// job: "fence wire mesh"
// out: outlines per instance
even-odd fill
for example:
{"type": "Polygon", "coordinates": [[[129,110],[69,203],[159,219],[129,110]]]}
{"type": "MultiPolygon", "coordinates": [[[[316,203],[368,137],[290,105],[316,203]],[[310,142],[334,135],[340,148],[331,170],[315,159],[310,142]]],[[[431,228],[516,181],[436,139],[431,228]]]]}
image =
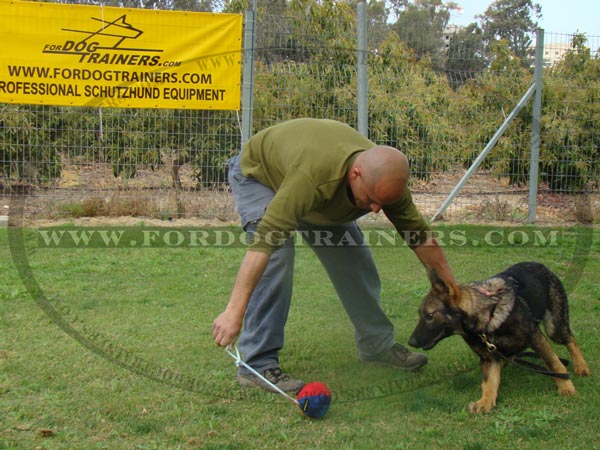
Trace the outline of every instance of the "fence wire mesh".
{"type": "MultiPolygon", "coordinates": [[[[190,218],[221,222],[237,220],[226,181],[225,161],[240,150],[240,114],[235,111],[208,111],[61,107],[2,104],[0,110],[0,192],[4,214],[13,198],[25,198],[27,218],[44,219],[103,216],[131,216],[157,219],[190,218]]],[[[434,45],[399,32],[368,44],[368,119],[370,140],[402,149],[411,160],[413,195],[424,216],[431,217],[533,82],[533,69],[501,42],[485,49],[455,41],[452,33],[434,45]]],[[[538,223],[592,222],[598,219],[600,174],[597,163],[600,153],[600,74],[599,37],[545,33],[539,188],[537,198],[538,223]]],[[[281,121],[298,117],[333,118],[357,127],[357,75],[356,20],[341,15],[326,22],[258,14],[256,30],[253,132],[281,121]]],[[[530,102],[516,117],[481,166],[442,217],[448,221],[525,223],[527,219],[532,113],[530,102]]]]}

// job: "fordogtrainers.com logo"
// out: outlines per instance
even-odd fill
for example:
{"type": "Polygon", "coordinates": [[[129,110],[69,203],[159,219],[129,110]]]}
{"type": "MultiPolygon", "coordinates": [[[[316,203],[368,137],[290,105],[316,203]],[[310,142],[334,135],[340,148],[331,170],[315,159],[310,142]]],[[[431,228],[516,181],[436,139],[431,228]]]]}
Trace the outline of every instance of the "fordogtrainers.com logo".
{"type": "Polygon", "coordinates": [[[31,104],[84,107],[147,108],[238,110],[241,102],[240,80],[241,76],[242,15],[236,14],[153,10],[89,5],[65,5],[56,3],[6,2],[0,22],[9,40],[0,56],[0,103],[31,104]]]}
{"type": "MultiPolygon", "coordinates": [[[[127,16],[125,14],[111,21],[107,21],[101,18],[91,17],[93,28],[87,29],[75,29],[63,28],[62,31],[69,33],[68,38],[63,42],[45,44],[42,52],[48,54],[72,55],[77,58],[79,63],[92,64],[147,66],[152,67],[161,65],[161,57],[155,53],[162,53],[163,49],[136,47],[134,43],[144,32],[140,29],[135,27],[127,21],[127,16]]],[[[180,65],[182,62],[169,62],[170,66],[180,65]]]]}

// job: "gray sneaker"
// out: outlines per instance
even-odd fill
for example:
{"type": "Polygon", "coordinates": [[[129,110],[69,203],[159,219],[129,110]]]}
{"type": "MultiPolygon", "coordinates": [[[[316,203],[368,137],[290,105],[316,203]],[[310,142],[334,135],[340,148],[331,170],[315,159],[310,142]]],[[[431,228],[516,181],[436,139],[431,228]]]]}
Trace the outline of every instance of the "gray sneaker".
{"type": "MultiPolygon", "coordinates": [[[[288,374],[284,372],[278,367],[266,369],[264,371],[260,372],[263,377],[285,392],[296,394],[305,384],[303,381],[291,378],[288,374]]],[[[235,377],[238,383],[242,386],[260,388],[270,392],[277,392],[271,386],[254,374],[241,374],[238,372],[235,377]]]]}
{"type": "Polygon", "coordinates": [[[426,355],[421,353],[411,352],[400,344],[396,343],[388,350],[372,358],[364,359],[364,361],[378,363],[388,365],[398,369],[409,371],[416,371],[425,365],[429,361],[426,355]]]}

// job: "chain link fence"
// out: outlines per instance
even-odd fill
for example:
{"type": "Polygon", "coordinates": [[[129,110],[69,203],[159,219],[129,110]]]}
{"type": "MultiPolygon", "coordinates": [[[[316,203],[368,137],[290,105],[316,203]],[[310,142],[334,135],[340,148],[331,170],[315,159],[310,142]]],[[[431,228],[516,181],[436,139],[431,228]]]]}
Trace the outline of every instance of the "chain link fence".
{"type": "MultiPolygon", "coordinates": [[[[0,216],[8,211],[11,199],[24,199],[27,218],[56,220],[64,218],[122,216],[168,220],[176,218],[199,219],[219,223],[237,220],[226,180],[225,161],[240,150],[243,125],[238,111],[208,111],[61,107],[2,104],[0,108],[0,216]]],[[[485,49],[453,44],[451,34],[434,58],[397,32],[368,46],[366,61],[368,69],[368,133],[371,140],[403,149],[411,162],[413,195],[424,216],[431,218],[534,81],[534,68],[526,65],[501,42],[485,49]]],[[[598,36],[551,34],[545,32],[542,109],[540,121],[539,178],[536,200],[538,224],[598,221],[600,176],[597,163],[600,156],[600,64],[598,36]]],[[[326,21],[258,14],[255,30],[252,132],[282,121],[299,117],[334,118],[358,128],[357,27],[355,17],[335,16],[326,21]]],[[[528,189],[534,119],[530,101],[512,121],[483,162],[441,217],[446,221],[527,223],[528,214],[528,189]]]]}

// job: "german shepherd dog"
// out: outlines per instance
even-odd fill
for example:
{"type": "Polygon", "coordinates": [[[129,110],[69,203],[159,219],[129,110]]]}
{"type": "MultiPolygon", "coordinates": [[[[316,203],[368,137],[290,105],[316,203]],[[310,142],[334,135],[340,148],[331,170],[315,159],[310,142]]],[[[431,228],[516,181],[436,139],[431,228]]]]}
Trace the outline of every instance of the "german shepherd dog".
{"type": "Polygon", "coordinates": [[[496,404],[502,369],[504,365],[527,348],[532,348],[554,377],[559,393],[565,396],[574,395],[576,391],[572,381],[568,379],[567,370],[542,333],[539,324],[543,321],[546,332],[552,341],[566,346],[574,363],[574,373],[579,376],[590,376],[590,370],[574,338],[569,325],[567,295],[559,278],[544,265],[534,262],[524,262],[512,266],[503,272],[483,281],[458,286],[443,280],[435,270],[427,270],[432,288],[423,300],[419,310],[420,319],[409,340],[409,345],[417,348],[430,349],[443,339],[454,334],[459,334],[480,358],[482,374],[482,397],[476,402],[470,403],[468,408],[471,413],[488,413],[496,404]]]}

